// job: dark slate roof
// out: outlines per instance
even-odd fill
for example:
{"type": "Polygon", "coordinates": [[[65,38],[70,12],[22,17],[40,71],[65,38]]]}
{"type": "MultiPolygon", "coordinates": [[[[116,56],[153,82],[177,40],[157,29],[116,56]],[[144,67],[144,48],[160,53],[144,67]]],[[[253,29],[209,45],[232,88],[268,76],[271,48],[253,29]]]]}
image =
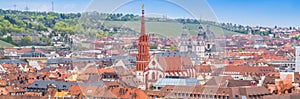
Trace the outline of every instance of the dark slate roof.
{"type": "Polygon", "coordinates": [[[162,78],[158,79],[158,80],[154,85],[154,86],[161,87],[168,85],[200,85],[199,81],[195,78],[186,77],[172,76],[168,76],[170,77],[162,78]]]}
{"type": "Polygon", "coordinates": [[[69,58],[57,58],[53,59],[48,59],[46,63],[44,64],[52,64],[65,63],[80,62],[94,62],[99,60],[100,59],[90,58],[73,58],[75,59],[69,58]]]}
{"type": "Polygon", "coordinates": [[[160,53],[156,53],[156,55],[162,57],[175,56],[187,56],[188,54],[189,53],[177,52],[162,52],[160,53]]]}
{"type": "Polygon", "coordinates": [[[284,61],[276,60],[274,61],[268,62],[268,64],[276,64],[289,63],[296,63],[292,61],[284,61]]]}
{"type": "Polygon", "coordinates": [[[198,36],[197,34],[198,37],[204,37],[202,38],[206,39],[206,32],[198,32],[198,36]]]}
{"type": "Polygon", "coordinates": [[[28,63],[24,60],[0,60],[0,64],[26,64],[28,63]]]}
{"type": "Polygon", "coordinates": [[[98,82],[94,82],[82,83],[78,83],[79,86],[97,86],[104,87],[105,85],[103,81],[96,81],[98,82]]]}
{"type": "Polygon", "coordinates": [[[187,56],[191,58],[197,58],[198,57],[195,53],[191,52],[162,52],[160,53],[156,53],[157,56],[164,57],[168,57],[181,56],[187,56]]]}
{"type": "Polygon", "coordinates": [[[81,62],[88,61],[93,62],[97,60],[94,58],[75,58],[77,59],[72,59],[73,62],[81,62]]]}
{"type": "Polygon", "coordinates": [[[119,60],[129,60],[131,62],[135,62],[136,61],[136,57],[132,56],[113,56],[111,57],[100,58],[97,60],[104,60],[111,61],[115,62],[119,60]]]}
{"type": "Polygon", "coordinates": [[[47,64],[53,64],[64,63],[68,63],[72,62],[72,59],[68,58],[57,58],[53,59],[48,59],[46,63],[47,64]]]}
{"type": "Polygon", "coordinates": [[[124,60],[122,59],[134,60],[137,58],[133,56],[114,56],[112,57],[111,58],[111,59],[116,60],[124,60]]]}
{"type": "Polygon", "coordinates": [[[227,87],[232,87],[245,86],[251,86],[252,82],[251,80],[228,80],[226,88],[227,87]]]}
{"type": "Polygon", "coordinates": [[[46,57],[45,54],[44,54],[40,52],[36,51],[34,47],[31,47],[33,48],[29,51],[21,55],[21,57],[46,57]]]}
{"type": "Polygon", "coordinates": [[[78,58],[74,59],[68,58],[62,58],[48,59],[46,63],[47,64],[54,64],[68,62],[85,62],[90,61],[88,62],[103,61],[111,61],[115,62],[119,60],[128,60],[130,62],[134,62],[136,61],[136,57],[132,56],[115,56],[111,57],[97,58],[78,58]]]}
{"type": "Polygon", "coordinates": [[[34,82],[25,88],[26,91],[28,91],[27,88],[42,88],[47,89],[47,87],[50,83],[51,84],[55,85],[58,90],[68,90],[72,85],[76,85],[76,83],[72,82],[55,81],[53,80],[38,80],[34,82]]]}

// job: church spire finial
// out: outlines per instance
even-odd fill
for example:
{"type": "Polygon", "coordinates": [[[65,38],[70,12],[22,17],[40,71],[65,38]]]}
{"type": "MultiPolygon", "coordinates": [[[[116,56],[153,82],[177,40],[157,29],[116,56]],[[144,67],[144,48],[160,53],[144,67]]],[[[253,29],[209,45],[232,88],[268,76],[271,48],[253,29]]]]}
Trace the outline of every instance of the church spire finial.
{"type": "Polygon", "coordinates": [[[142,13],[141,26],[141,32],[142,36],[144,34],[146,34],[145,26],[144,17],[144,3],[142,6],[142,13]]]}

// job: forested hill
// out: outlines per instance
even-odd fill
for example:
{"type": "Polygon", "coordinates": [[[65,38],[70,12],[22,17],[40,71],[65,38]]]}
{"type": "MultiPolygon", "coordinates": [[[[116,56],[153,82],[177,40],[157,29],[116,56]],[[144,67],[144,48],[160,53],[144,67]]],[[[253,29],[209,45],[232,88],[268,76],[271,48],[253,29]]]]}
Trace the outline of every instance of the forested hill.
{"type": "MultiPolygon", "coordinates": [[[[44,12],[33,12],[25,11],[5,10],[1,10],[0,8],[0,35],[5,35],[9,33],[39,33],[44,32],[69,34],[68,33],[74,34],[72,33],[80,33],[87,32],[93,34],[101,32],[100,30],[104,29],[105,28],[101,25],[106,25],[100,22],[107,21],[138,21],[140,20],[140,16],[131,14],[123,14],[119,13],[113,14],[107,14],[95,12],[75,13],[66,13],[44,12]]],[[[147,21],[154,22],[182,22],[183,19],[175,19],[155,18],[146,18],[147,21]]],[[[186,19],[186,23],[196,24],[200,23],[197,20],[193,19],[186,19]]]]}
{"type": "Polygon", "coordinates": [[[0,10],[0,35],[4,35],[8,33],[33,33],[46,32],[55,31],[53,32],[59,31],[63,31],[71,33],[73,33],[77,22],[81,15],[80,13],[75,13],[77,14],[72,13],[70,14],[58,13],[48,12],[50,13],[42,12],[32,12],[22,11],[4,10],[0,10]]]}

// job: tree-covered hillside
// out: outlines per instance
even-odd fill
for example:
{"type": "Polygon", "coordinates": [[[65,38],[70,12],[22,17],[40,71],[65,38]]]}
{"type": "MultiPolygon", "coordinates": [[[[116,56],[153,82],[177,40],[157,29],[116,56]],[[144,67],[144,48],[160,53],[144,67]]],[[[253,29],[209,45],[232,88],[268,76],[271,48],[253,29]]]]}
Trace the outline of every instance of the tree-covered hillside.
{"type": "MultiPolygon", "coordinates": [[[[36,44],[45,45],[49,45],[53,40],[58,41],[68,41],[66,34],[83,34],[94,37],[100,37],[104,35],[125,34],[125,35],[129,33],[133,34],[139,32],[138,27],[140,19],[140,15],[126,14],[117,13],[115,14],[110,14],[94,12],[74,13],[67,13],[45,12],[30,12],[26,11],[4,10],[0,10],[0,30],[1,40],[5,41],[14,45],[29,45],[36,44]],[[11,37],[16,35],[19,36],[21,35],[21,38],[11,37]],[[132,24],[134,25],[126,25],[126,23],[132,24]],[[36,37],[32,37],[33,34],[36,37]]],[[[181,33],[181,27],[180,23],[183,22],[183,19],[170,19],[162,18],[146,17],[147,23],[150,23],[148,31],[155,34],[160,34],[165,35],[172,34],[173,37],[175,37],[181,33]]],[[[229,30],[222,31],[223,29],[219,27],[217,23],[213,22],[205,21],[201,21],[202,24],[212,26],[212,31],[216,33],[227,34],[233,34],[237,32],[227,31],[229,30]]],[[[197,31],[197,27],[199,23],[199,21],[195,19],[184,19],[190,28],[191,35],[195,35],[197,31]]]]}
{"type": "Polygon", "coordinates": [[[48,12],[50,13],[42,12],[28,12],[8,10],[0,10],[0,30],[1,35],[4,35],[8,33],[35,33],[49,31],[59,32],[60,31],[64,31],[73,33],[75,31],[73,31],[77,22],[77,21],[81,15],[82,14],[76,13],[78,14],[68,14],[58,13],[48,12]]]}

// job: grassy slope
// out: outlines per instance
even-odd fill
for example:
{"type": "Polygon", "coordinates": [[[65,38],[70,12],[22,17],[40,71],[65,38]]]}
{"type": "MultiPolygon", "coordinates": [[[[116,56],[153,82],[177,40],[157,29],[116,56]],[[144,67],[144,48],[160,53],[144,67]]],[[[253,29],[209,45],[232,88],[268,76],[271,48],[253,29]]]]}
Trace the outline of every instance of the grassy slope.
{"type": "MultiPolygon", "coordinates": [[[[170,37],[178,37],[182,32],[182,24],[173,22],[146,22],[146,29],[147,33],[151,33],[158,34],[170,37]]],[[[117,26],[128,27],[138,32],[140,31],[140,22],[138,21],[125,21],[127,22],[121,21],[105,21],[104,24],[108,26],[117,26]]],[[[215,26],[211,26],[210,29],[210,30],[214,32],[216,36],[220,36],[227,35],[238,34],[235,32],[224,30],[220,28],[215,26]]],[[[189,35],[196,35],[198,32],[198,25],[196,24],[187,24],[187,28],[188,28],[189,35]]],[[[206,30],[206,24],[203,24],[204,30],[206,30]]]]}
{"type": "Polygon", "coordinates": [[[8,43],[1,40],[0,41],[0,48],[13,47],[15,46],[13,45],[8,43]]]}

